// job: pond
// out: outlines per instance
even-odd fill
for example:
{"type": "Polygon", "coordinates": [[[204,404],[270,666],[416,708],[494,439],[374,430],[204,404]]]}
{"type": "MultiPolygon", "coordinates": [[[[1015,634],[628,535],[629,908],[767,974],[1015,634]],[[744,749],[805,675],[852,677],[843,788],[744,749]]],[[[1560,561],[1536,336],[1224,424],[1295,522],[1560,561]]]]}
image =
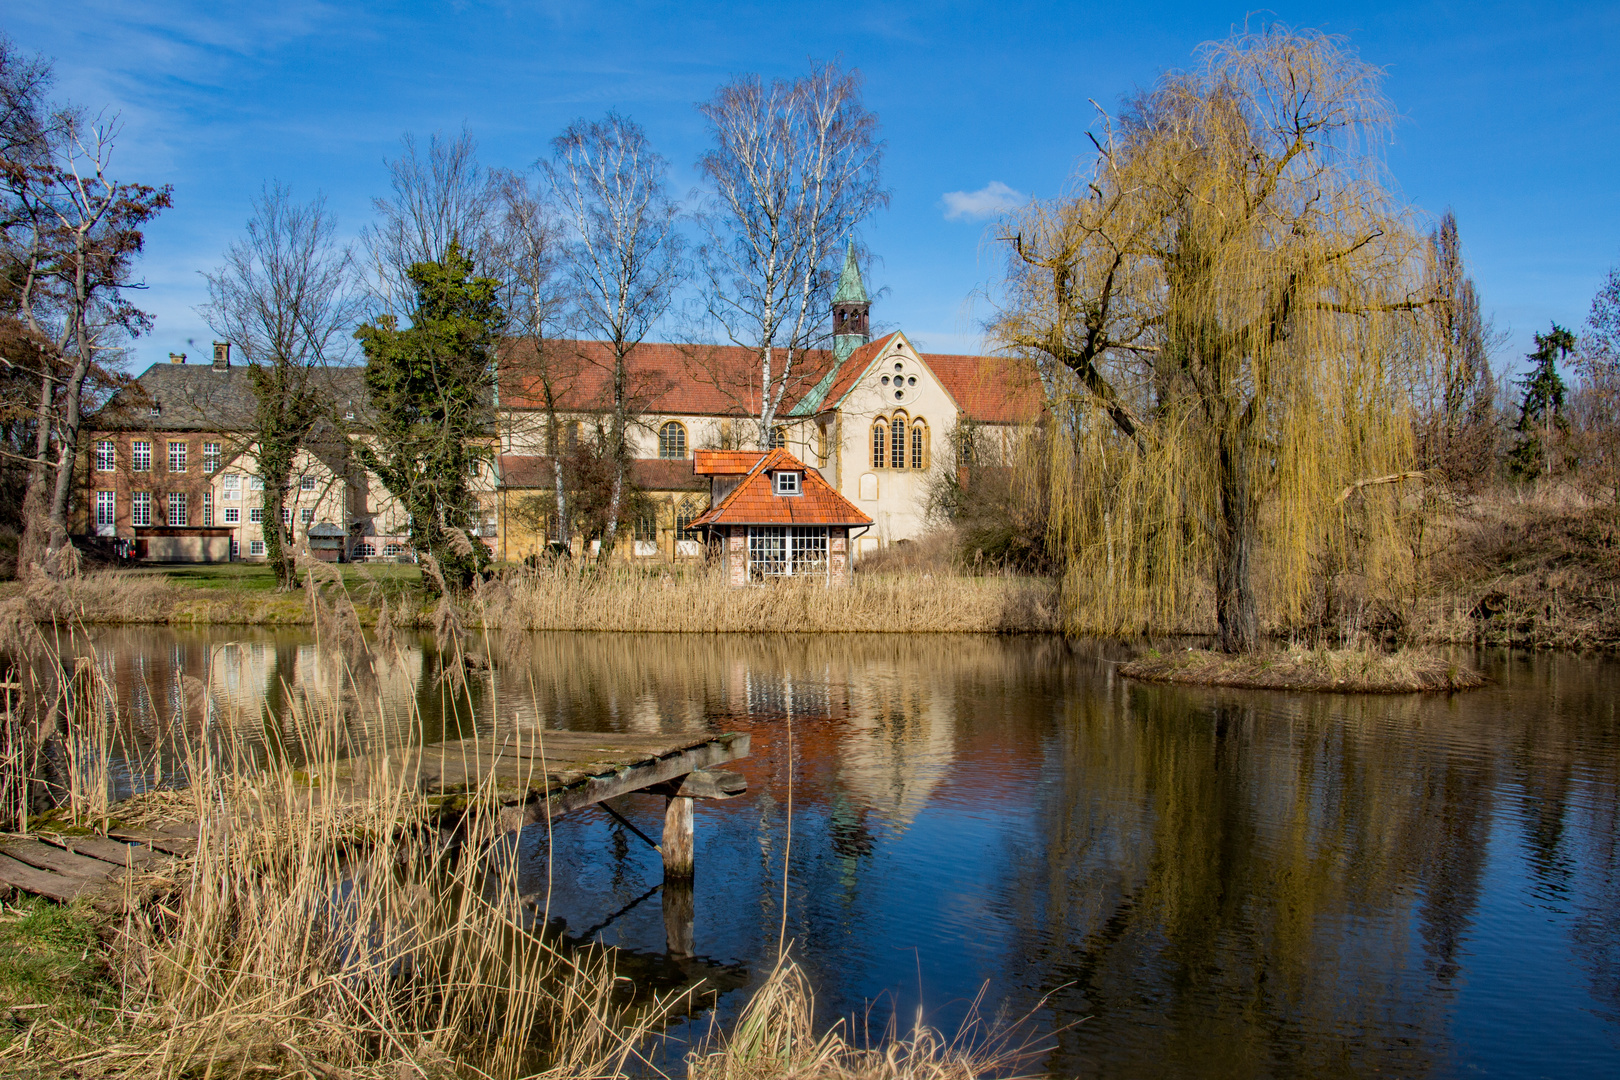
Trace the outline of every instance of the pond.
{"type": "MultiPolygon", "coordinates": [[[[697,805],[694,957],[666,958],[659,855],[598,807],[525,832],[523,888],[563,931],[625,948],[627,970],[653,983],[707,978],[717,1007],[686,1022],[692,1030],[733,1017],[786,938],[816,987],[820,1020],[853,1015],[861,1027],[924,1019],[951,1032],[983,991],[984,1012],[1020,1016],[1053,1047],[1039,1064],[1055,1074],[1089,1076],[1548,1076],[1616,1073],[1620,1052],[1620,661],[1571,655],[1488,652],[1466,656],[1495,680],[1487,689],[1456,696],[1347,697],[1145,686],[1117,677],[1120,649],[1046,638],[516,635],[478,644],[491,663],[473,677],[471,718],[447,715],[431,643],[407,638],[363,689],[395,718],[355,737],[398,739],[414,713],[432,738],[522,726],[601,731],[743,730],[752,736],[745,797],[697,805]]],[[[242,719],[326,700],[334,716],[363,714],[333,689],[342,682],[300,633],[141,630],[99,630],[96,641],[136,733],[153,740],[204,684],[250,740],[273,744],[277,724],[242,719]]],[[[656,838],[663,801],[634,795],[615,804],[629,821],[656,838]]]]}

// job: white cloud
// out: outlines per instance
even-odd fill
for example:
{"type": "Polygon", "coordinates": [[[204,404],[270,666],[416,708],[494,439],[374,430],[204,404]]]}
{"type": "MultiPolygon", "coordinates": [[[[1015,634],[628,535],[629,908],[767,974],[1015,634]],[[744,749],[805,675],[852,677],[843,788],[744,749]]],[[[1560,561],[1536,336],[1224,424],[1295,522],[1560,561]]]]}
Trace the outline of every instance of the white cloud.
{"type": "Polygon", "coordinates": [[[942,200],[946,220],[978,220],[988,218],[1016,208],[1027,201],[1029,197],[998,180],[993,180],[979,190],[970,192],[958,191],[944,193],[942,200]]]}

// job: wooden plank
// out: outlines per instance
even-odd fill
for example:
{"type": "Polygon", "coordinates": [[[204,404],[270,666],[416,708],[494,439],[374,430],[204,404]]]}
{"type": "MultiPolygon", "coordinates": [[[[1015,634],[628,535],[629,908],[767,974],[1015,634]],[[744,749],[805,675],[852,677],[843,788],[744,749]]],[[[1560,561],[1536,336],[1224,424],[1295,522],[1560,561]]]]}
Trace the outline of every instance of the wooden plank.
{"type": "Polygon", "coordinates": [[[97,859],[119,867],[129,868],[143,865],[154,859],[167,860],[149,847],[93,836],[51,836],[42,838],[46,842],[63,848],[75,854],[97,859]]]}
{"type": "Polygon", "coordinates": [[[678,778],[696,770],[722,764],[747,755],[750,739],[743,735],[721,738],[641,767],[604,777],[591,777],[583,782],[554,791],[546,798],[534,797],[523,807],[521,815],[509,815],[512,829],[545,820],[548,805],[551,816],[556,817],[610,798],[644,789],[653,785],[678,778]]]}
{"type": "Polygon", "coordinates": [[[108,862],[75,854],[33,839],[20,839],[7,842],[0,849],[5,855],[42,870],[52,871],[65,876],[91,882],[102,881],[120,869],[108,862]]]}
{"type": "Polygon", "coordinates": [[[179,857],[188,857],[196,852],[197,844],[196,840],[183,837],[146,832],[140,832],[124,830],[110,830],[108,836],[115,839],[137,842],[148,845],[160,852],[179,857]]]}
{"type": "Polygon", "coordinates": [[[65,903],[73,900],[92,883],[82,878],[71,878],[41,870],[0,853],[0,881],[26,892],[65,903]]]}

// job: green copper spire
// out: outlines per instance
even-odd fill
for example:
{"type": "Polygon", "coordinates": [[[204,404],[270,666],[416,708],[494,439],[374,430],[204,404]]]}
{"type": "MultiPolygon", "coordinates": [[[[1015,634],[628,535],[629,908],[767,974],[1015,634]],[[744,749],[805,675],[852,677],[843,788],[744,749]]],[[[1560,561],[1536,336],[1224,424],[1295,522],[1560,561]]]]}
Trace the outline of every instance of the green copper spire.
{"type": "Polygon", "coordinates": [[[845,262],[833,300],[834,354],[840,362],[848,358],[851,353],[869,341],[869,313],[870,301],[863,282],[856,259],[852,238],[847,249],[845,262]]]}
{"type": "Polygon", "coordinates": [[[865,304],[870,302],[857,264],[855,251],[852,238],[848,244],[845,262],[833,300],[835,304],[865,304]]]}

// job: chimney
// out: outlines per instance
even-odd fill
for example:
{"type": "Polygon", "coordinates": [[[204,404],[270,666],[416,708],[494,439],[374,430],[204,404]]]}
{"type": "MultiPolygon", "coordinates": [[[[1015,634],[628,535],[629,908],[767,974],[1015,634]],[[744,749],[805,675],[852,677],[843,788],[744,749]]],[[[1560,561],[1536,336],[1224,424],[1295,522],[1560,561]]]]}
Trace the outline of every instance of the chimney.
{"type": "Polygon", "coordinates": [[[170,364],[185,364],[187,358],[185,353],[171,353],[169,355],[170,364]]]}
{"type": "Polygon", "coordinates": [[[226,370],[230,365],[230,343],[226,341],[215,341],[213,345],[213,367],[217,370],[226,370]]]}

